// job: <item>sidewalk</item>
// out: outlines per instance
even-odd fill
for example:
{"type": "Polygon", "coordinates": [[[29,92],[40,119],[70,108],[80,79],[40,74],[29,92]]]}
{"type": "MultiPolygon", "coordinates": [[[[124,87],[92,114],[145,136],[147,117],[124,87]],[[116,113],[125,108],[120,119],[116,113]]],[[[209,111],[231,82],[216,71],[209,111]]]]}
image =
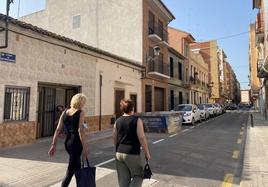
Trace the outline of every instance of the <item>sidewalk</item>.
{"type": "MultiPolygon", "coordinates": [[[[23,186],[38,187],[60,187],[61,181],[63,176],[66,171],[68,160],[68,156],[65,151],[63,144],[64,139],[58,139],[57,153],[52,159],[48,158],[47,153],[49,147],[51,143],[52,137],[48,138],[44,138],[37,141],[36,143],[27,145],[23,145],[10,148],[4,148],[0,149],[0,166],[1,170],[0,179],[0,187],[19,187],[23,186]]],[[[103,187],[110,186],[117,186],[117,175],[115,170],[99,166],[96,172],[96,178],[97,186],[103,187]]],[[[112,129],[102,131],[90,134],[87,138],[87,142],[90,143],[92,148],[100,146],[104,149],[106,144],[102,142],[108,142],[105,140],[109,139],[109,144],[112,144],[112,129]]],[[[158,182],[153,179],[149,180],[145,180],[142,187],[152,186],[158,182]]],[[[76,186],[74,178],[73,177],[70,187],[74,187],[76,186]]],[[[99,161],[93,159],[92,164],[99,164],[99,161]]],[[[92,151],[92,154],[99,154],[98,152],[92,151]]]]}
{"type": "Polygon", "coordinates": [[[241,178],[240,187],[268,187],[268,120],[265,120],[261,114],[257,112],[252,112],[253,115],[254,127],[251,127],[251,122],[249,117],[248,124],[248,131],[245,150],[245,154],[243,166],[243,170],[241,178]]]}

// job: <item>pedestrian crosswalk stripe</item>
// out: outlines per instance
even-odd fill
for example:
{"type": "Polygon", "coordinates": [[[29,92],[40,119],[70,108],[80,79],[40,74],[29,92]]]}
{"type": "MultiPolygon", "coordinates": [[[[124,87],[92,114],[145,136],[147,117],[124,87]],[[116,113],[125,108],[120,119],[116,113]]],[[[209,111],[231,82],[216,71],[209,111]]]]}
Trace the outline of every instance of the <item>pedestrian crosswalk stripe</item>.
{"type": "Polygon", "coordinates": [[[234,175],[229,173],[227,174],[226,174],[222,183],[221,187],[232,187],[232,186],[234,175]]]}
{"type": "Polygon", "coordinates": [[[233,153],[232,158],[234,159],[238,159],[239,155],[240,152],[238,150],[234,150],[233,153]]]}

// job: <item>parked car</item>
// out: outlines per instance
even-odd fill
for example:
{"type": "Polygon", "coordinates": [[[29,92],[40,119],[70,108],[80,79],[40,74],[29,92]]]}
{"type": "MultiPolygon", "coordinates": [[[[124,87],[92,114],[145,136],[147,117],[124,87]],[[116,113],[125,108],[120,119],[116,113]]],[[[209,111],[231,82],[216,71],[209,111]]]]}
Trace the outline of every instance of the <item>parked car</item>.
{"type": "Polygon", "coordinates": [[[196,121],[200,121],[201,120],[200,116],[200,112],[197,106],[192,104],[179,104],[181,105],[177,105],[174,109],[174,111],[179,111],[183,113],[183,123],[188,124],[186,123],[190,124],[189,123],[193,125],[194,125],[196,121]]]}
{"type": "Polygon", "coordinates": [[[207,107],[207,108],[209,112],[211,118],[212,117],[216,117],[216,112],[217,114],[216,109],[216,107],[212,104],[207,103],[207,104],[204,105],[207,107]]]}
{"type": "Polygon", "coordinates": [[[215,103],[212,105],[214,105],[216,109],[216,113],[217,115],[221,115],[222,113],[222,108],[220,104],[219,103],[215,103]]]}
{"type": "Polygon", "coordinates": [[[198,104],[197,106],[200,111],[200,116],[202,120],[204,119],[205,120],[209,119],[210,115],[208,108],[207,109],[206,104],[198,104]]]}
{"type": "Polygon", "coordinates": [[[236,104],[229,104],[226,106],[226,110],[237,110],[237,108],[238,108],[236,104]]]}

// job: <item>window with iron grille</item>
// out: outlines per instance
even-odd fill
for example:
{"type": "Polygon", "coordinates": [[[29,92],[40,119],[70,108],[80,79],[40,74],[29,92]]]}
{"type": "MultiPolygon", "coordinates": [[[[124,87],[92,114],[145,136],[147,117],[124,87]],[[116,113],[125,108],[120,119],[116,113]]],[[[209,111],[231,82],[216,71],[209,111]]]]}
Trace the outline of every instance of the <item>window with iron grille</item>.
{"type": "Polygon", "coordinates": [[[22,87],[6,87],[5,90],[4,112],[4,121],[17,121],[28,120],[29,112],[29,104],[30,88],[22,87]]]}

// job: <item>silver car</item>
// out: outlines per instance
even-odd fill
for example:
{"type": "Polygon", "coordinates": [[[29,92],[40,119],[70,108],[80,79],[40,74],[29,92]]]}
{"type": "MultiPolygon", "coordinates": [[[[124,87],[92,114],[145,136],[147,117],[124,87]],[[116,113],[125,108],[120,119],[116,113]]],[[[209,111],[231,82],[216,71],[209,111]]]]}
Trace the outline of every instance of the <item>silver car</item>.
{"type": "Polygon", "coordinates": [[[210,113],[207,107],[206,108],[206,104],[198,104],[197,107],[199,108],[200,112],[200,117],[202,120],[206,120],[209,119],[210,115],[210,113]]]}
{"type": "Polygon", "coordinates": [[[216,108],[213,104],[206,103],[208,104],[205,104],[205,105],[208,110],[211,118],[212,117],[216,117],[217,113],[216,108]]]}

